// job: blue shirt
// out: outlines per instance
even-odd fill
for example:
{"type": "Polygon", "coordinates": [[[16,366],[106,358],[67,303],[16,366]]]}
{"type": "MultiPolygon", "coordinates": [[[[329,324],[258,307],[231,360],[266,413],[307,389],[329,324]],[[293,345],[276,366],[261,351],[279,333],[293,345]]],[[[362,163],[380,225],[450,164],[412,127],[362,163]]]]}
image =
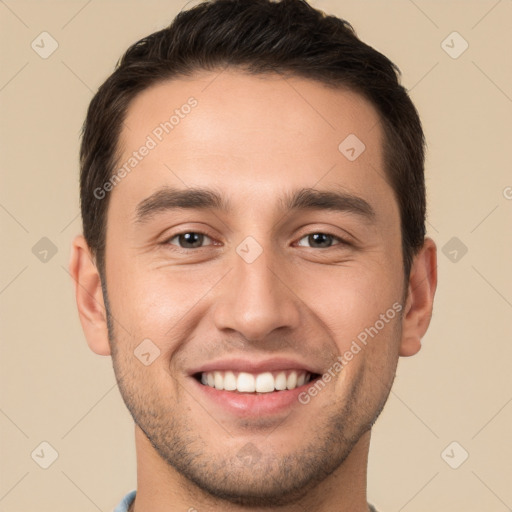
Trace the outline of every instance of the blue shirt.
{"type": "Polygon", "coordinates": [[[136,493],[136,489],[135,489],[131,491],[122,499],[122,500],[113,511],[114,512],[127,512],[129,507],[134,500],[135,498],[136,493]]]}
{"type": "MultiPolygon", "coordinates": [[[[128,512],[128,509],[131,504],[134,500],[136,494],[136,490],[133,490],[129,492],[117,506],[114,510],[113,512],[128,512]]],[[[369,503],[370,511],[373,512],[377,512],[375,508],[370,504],[369,503]]]]}

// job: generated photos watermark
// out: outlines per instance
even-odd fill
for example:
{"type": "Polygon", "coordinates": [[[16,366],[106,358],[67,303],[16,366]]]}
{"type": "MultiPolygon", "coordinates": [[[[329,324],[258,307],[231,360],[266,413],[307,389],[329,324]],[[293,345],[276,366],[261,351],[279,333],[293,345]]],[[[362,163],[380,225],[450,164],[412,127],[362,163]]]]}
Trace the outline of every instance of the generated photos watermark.
{"type": "Polygon", "coordinates": [[[345,351],[343,355],[339,356],[329,369],[324,372],[321,377],[312,384],[307,390],[300,393],[297,400],[304,405],[308,404],[313,397],[317,396],[319,392],[323,390],[330,381],[335,378],[352,359],[367,345],[369,338],[373,339],[395,316],[401,312],[403,308],[402,304],[396,302],[384,313],[380,314],[379,319],[371,326],[366,328],[357,335],[356,339],[352,341],[350,349],[345,351]]]}
{"type": "Polygon", "coordinates": [[[198,104],[198,100],[191,96],[180,108],[175,109],[173,114],[166,120],[157,125],[147,136],[145,141],[123,164],[102,186],[94,189],[93,194],[96,199],[101,200],[105,198],[107,193],[111,191],[117,185],[154,149],[162,142],[165,136],[172,132],[180,123],[198,104]]]}

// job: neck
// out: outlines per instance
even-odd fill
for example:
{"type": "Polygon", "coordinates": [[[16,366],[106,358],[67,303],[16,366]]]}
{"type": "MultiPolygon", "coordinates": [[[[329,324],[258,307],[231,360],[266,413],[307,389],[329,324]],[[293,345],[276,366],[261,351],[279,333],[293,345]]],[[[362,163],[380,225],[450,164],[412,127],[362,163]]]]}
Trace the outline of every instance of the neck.
{"type": "Polygon", "coordinates": [[[319,483],[301,500],[290,505],[261,507],[250,507],[237,505],[208,494],[186,479],[160,457],[139,427],[135,426],[136,451],[137,455],[137,490],[136,499],[128,512],[172,512],[178,510],[199,510],[203,512],[216,512],[220,510],[227,512],[295,512],[299,510],[313,510],[317,512],[368,512],[369,508],[366,500],[367,466],[371,431],[366,432],[359,440],[341,466],[319,483]]]}

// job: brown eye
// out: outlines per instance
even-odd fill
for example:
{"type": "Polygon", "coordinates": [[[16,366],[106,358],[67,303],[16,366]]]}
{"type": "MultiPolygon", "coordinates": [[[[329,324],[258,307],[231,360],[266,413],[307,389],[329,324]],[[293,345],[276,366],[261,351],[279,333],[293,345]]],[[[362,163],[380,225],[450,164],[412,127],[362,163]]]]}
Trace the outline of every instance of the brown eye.
{"type": "Polygon", "coordinates": [[[202,247],[202,245],[205,239],[212,240],[208,236],[202,233],[196,232],[187,232],[174,235],[172,238],[168,239],[166,243],[173,245],[177,245],[181,248],[186,249],[193,249],[202,247]],[[176,239],[178,240],[178,244],[171,242],[176,239]]]}
{"type": "MultiPolygon", "coordinates": [[[[334,245],[339,245],[337,244],[333,244],[333,240],[336,240],[341,243],[346,243],[342,239],[333,235],[326,233],[319,232],[317,233],[312,233],[303,237],[301,240],[307,239],[307,240],[311,247],[316,248],[328,248],[334,245]]],[[[299,241],[298,245],[303,246],[299,241]]]]}

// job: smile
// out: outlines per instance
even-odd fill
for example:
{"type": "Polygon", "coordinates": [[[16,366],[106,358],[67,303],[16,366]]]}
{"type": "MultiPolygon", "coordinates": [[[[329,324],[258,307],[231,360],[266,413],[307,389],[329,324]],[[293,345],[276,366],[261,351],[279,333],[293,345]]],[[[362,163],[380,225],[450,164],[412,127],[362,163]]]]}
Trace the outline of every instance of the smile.
{"type": "Polygon", "coordinates": [[[277,391],[293,390],[309,382],[319,376],[305,370],[283,370],[273,372],[267,371],[259,373],[255,373],[231,371],[214,371],[202,372],[196,375],[196,379],[200,381],[203,385],[220,390],[242,393],[269,393],[277,391]]]}

